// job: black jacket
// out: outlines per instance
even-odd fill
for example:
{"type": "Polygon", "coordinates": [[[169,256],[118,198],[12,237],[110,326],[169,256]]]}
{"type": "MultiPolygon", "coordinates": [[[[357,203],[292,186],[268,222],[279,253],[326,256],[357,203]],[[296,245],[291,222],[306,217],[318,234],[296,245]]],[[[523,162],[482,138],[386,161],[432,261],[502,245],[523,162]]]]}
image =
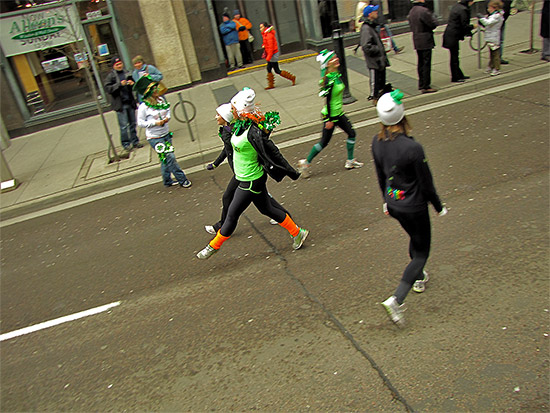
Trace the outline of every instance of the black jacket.
{"type": "Polygon", "coordinates": [[[415,50],[427,50],[435,48],[435,44],[433,32],[438,24],[437,20],[425,4],[421,2],[413,3],[413,4],[408,17],[410,27],[412,32],[413,42],[415,50]]]}
{"type": "Polygon", "coordinates": [[[378,140],[378,134],[374,138],[372,144],[372,152],[379,184],[385,201],[392,209],[403,212],[418,212],[426,208],[429,201],[438,213],[442,211],[442,205],[433,183],[433,179],[422,146],[411,137],[404,134],[399,134],[392,140],[378,140]]]}
{"type": "Polygon", "coordinates": [[[231,169],[234,170],[233,163],[233,149],[231,143],[232,131],[231,126],[224,126],[220,127],[219,134],[224,146],[222,150],[219,155],[213,163],[214,166],[217,167],[227,158],[228,163],[231,169]]]}
{"type": "MultiPolygon", "coordinates": [[[[125,88],[129,100],[128,102],[135,110],[136,106],[136,102],[134,96],[132,92],[132,86],[129,85],[123,86],[120,82],[119,76],[115,70],[113,70],[106,76],[104,86],[106,91],[109,95],[112,109],[116,111],[121,111],[123,103],[122,98],[122,89],[125,88]]],[[[131,79],[131,75],[128,71],[124,71],[124,79],[131,79]]]]}
{"type": "Polygon", "coordinates": [[[248,140],[258,155],[259,162],[270,177],[279,183],[286,176],[290,177],[293,180],[297,180],[301,174],[293,168],[280,152],[277,147],[269,137],[269,134],[260,129],[256,124],[252,124],[248,133],[248,140]]]}
{"type": "Polygon", "coordinates": [[[472,33],[473,25],[470,24],[470,8],[468,5],[468,0],[461,0],[457,3],[451,9],[446,28],[443,35],[443,47],[449,49],[458,47],[458,42],[465,39],[465,37],[471,37],[472,33]]]}
{"type": "Polygon", "coordinates": [[[363,51],[367,66],[368,69],[383,70],[390,65],[389,61],[379,35],[376,29],[376,22],[366,19],[364,23],[361,27],[360,36],[360,44],[363,51]]]}

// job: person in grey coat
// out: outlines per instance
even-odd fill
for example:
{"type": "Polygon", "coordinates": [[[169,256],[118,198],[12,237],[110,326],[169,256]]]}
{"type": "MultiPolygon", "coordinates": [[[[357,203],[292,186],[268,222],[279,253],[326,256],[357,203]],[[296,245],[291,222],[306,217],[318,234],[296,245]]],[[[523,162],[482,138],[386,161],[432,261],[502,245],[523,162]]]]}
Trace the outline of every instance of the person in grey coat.
{"type": "Polygon", "coordinates": [[[470,24],[470,7],[473,3],[473,0],[461,0],[452,7],[448,20],[448,23],[443,35],[443,47],[449,49],[450,53],[450,59],[451,81],[457,83],[463,83],[469,76],[464,75],[460,68],[459,55],[459,41],[465,40],[465,37],[471,37],[474,26],[470,24]]]}
{"type": "Polygon", "coordinates": [[[408,17],[409,23],[412,33],[414,47],[417,53],[417,70],[419,79],[418,88],[422,93],[432,93],[438,91],[431,87],[431,68],[432,50],[435,46],[433,31],[438,25],[437,20],[430,10],[426,7],[425,0],[416,0],[413,4],[408,17]]]}
{"type": "Polygon", "coordinates": [[[377,100],[386,83],[386,67],[390,65],[389,61],[379,35],[376,29],[379,6],[369,5],[363,9],[364,23],[361,28],[360,37],[360,45],[363,51],[369,73],[371,90],[368,100],[377,100]]]}

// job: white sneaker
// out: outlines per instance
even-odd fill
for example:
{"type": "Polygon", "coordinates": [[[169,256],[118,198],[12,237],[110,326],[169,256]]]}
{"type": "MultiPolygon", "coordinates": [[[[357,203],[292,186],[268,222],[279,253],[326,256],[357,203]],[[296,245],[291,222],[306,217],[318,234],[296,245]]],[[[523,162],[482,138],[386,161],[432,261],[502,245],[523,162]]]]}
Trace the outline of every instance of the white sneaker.
{"type": "Polygon", "coordinates": [[[311,174],[310,169],[310,165],[307,160],[308,159],[300,159],[298,163],[298,170],[302,175],[303,178],[307,178],[310,177],[311,174]]]}
{"type": "Polygon", "coordinates": [[[402,327],[404,326],[405,322],[403,314],[403,308],[399,305],[395,296],[388,297],[388,299],[381,303],[386,310],[388,315],[393,323],[394,322],[397,326],[402,327]]]}
{"type": "Polygon", "coordinates": [[[211,256],[218,251],[210,246],[211,245],[207,245],[206,247],[197,254],[197,258],[202,259],[207,259],[211,256]]]}
{"type": "Polygon", "coordinates": [[[427,272],[423,271],[424,278],[421,280],[417,280],[413,285],[412,289],[414,292],[421,293],[425,291],[425,285],[429,280],[429,276],[427,272]]]}
{"type": "Polygon", "coordinates": [[[213,226],[209,225],[205,225],[205,231],[209,233],[209,234],[216,235],[216,231],[213,226]]]}
{"type": "Polygon", "coordinates": [[[485,73],[490,74],[493,70],[492,68],[488,67],[487,67],[484,72],[485,73]]]}
{"type": "Polygon", "coordinates": [[[501,74],[501,72],[499,70],[493,69],[491,73],[489,74],[492,76],[496,76],[501,74]]]}
{"type": "Polygon", "coordinates": [[[364,164],[364,163],[359,162],[354,159],[348,160],[350,159],[347,159],[345,164],[345,168],[348,169],[360,168],[365,165],[364,164]]]}
{"type": "Polygon", "coordinates": [[[274,219],[270,219],[270,224],[273,225],[278,225],[279,223],[275,220],[274,219]]]}

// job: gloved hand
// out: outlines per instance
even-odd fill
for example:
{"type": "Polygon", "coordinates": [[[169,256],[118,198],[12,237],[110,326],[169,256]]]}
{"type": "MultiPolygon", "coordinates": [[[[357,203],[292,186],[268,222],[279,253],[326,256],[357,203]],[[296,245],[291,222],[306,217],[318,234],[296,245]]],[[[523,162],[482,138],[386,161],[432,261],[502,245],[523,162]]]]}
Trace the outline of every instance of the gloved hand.
{"type": "Polygon", "coordinates": [[[244,26],[240,26],[238,30],[239,31],[245,31],[246,29],[246,27],[244,26]]]}
{"type": "Polygon", "coordinates": [[[446,215],[448,211],[446,207],[444,205],[441,211],[440,211],[438,215],[441,216],[442,216],[446,215]]]}
{"type": "Polygon", "coordinates": [[[208,163],[210,164],[207,164],[206,169],[209,170],[213,170],[215,167],[216,166],[212,163],[208,163]]]}

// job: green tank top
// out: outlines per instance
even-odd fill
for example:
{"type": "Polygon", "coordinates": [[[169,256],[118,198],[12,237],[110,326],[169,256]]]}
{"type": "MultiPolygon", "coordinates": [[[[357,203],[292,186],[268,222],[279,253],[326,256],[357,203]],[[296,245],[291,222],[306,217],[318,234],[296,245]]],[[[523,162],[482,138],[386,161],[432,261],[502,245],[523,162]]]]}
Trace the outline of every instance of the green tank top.
{"type": "MultiPolygon", "coordinates": [[[[330,115],[333,117],[337,117],[342,115],[344,113],[343,108],[343,94],[345,87],[345,85],[341,79],[340,73],[334,73],[334,76],[332,73],[328,75],[329,79],[329,87],[332,87],[332,91],[330,101],[329,103],[331,111],[330,115]]],[[[323,116],[328,116],[329,114],[326,104],[322,111],[323,116]]],[[[328,93],[328,89],[326,92],[328,93]]]]}
{"type": "Polygon", "coordinates": [[[234,150],[233,158],[235,175],[238,181],[253,181],[259,178],[265,173],[258,161],[258,157],[257,153],[248,140],[248,134],[250,128],[245,131],[245,132],[238,136],[234,133],[231,138],[231,143],[234,150]]]}

